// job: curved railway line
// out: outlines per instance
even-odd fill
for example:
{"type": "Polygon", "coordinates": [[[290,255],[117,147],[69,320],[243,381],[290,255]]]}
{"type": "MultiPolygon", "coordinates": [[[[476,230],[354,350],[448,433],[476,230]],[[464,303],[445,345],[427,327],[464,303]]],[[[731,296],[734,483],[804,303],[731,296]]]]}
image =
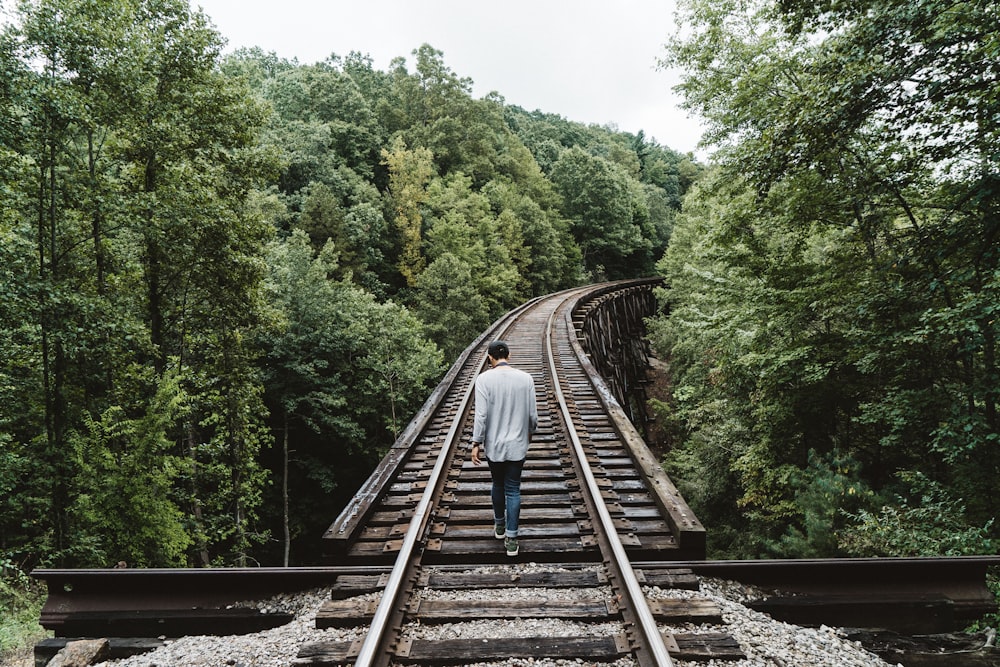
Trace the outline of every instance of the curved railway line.
{"type": "MultiPolygon", "coordinates": [[[[629,421],[623,391],[644,317],[656,306],[651,294],[655,281],[632,281],[584,287],[536,299],[498,320],[463,353],[375,471],[323,536],[327,567],[242,570],[41,570],[34,575],[47,581],[50,594],[40,622],[60,637],[117,637],[119,655],[145,650],[165,636],[251,632],[288,621],[287,616],[231,605],[234,601],[308,588],[329,587],[330,599],[316,616],[316,627],[359,627],[358,641],[303,643],[290,665],[357,665],[465,664],[513,657],[567,659],[638,665],[672,665],[674,660],[737,659],[744,653],[727,632],[690,632],[693,623],[723,626],[719,608],[694,594],[676,598],[649,596],[649,590],[676,588],[697,591],[699,574],[733,578],[788,593],[760,601],[775,617],[811,614],[822,623],[837,624],[837,613],[852,618],[908,618],[913,629],[930,616],[937,620],[920,628],[943,628],[987,612],[993,603],[985,587],[985,569],[1000,559],[934,559],[867,561],[840,561],[839,576],[816,561],[788,563],[784,576],[775,562],[768,572],[704,561],[705,531],[629,421]],[[510,342],[512,364],[534,376],[540,420],[523,470],[520,555],[510,559],[492,533],[489,471],[468,461],[473,382],[484,367],[487,344],[498,337],[510,342]],[[489,634],[490,625],[514,618],[560,619],[570,630],[511,639],[489,634]],[[469,638],[431,638],[425,630],[441,623],[481,623],[485,634],[469,638]]],[[[55,639],[36,647],[39,664],[66,640],[55,639]]]]}
{"type": "MultiPolygon", "coordinates": [[[[370,626],[362,646],[326,645],[305,647],[296,664],[339,664],[350,661],[359,667],[409,662],[437,663],[506,657],[615,658],[631,654],[640,665],[672,665],[669,651],[631,564],[631,559],[703,555],[704,531],[647,450],[633,450],[640,442],[608,408],[602,385],[591,382],[585,355],[576,338],[573,316],[581,298],[595,291],[591,286],[532,301],[499,321],[467,350],[414,429],[417,447],[403,439],[400,456],[390,456],[368,485],[372,494],[360,494],[324,536],[334,560],[346,563],[394,562],[371,617],[353,603],[332,603],[316,622],[343,623],[368,621],[370,626]],[[552,564],[528,579],[519,574],[516,587],[535,590],[521,599],[472,609],[464,599],[426,600],[427,589],[443,590],[436,581],[448,579],[450,590],[496,589],[505,575],[487,577],[475,569],[483,564],[502,562],[506,557],[493,536],[488,470],[471,465],[468,455],[474,380],[484,368],[486,345],[498,337],[510,342],[513,364],[533,375],[539,399],[539,423],[525,466],[522,489],[524,527],[519,540],[525,553],[517,559],[552,564]],[[529,615],[608,621],[621,631],[606,636],[526,637],[510,643],[488,637],[462,640],[414,640],[406,637],[406,624],[469,618],[501,620],[529,615]],[[593,601],[582,604],[560,599],[559,589],[570,586],[593,589],[593,601]]],[[[643,290],[633,284],[612,290],[643,290]]]]}

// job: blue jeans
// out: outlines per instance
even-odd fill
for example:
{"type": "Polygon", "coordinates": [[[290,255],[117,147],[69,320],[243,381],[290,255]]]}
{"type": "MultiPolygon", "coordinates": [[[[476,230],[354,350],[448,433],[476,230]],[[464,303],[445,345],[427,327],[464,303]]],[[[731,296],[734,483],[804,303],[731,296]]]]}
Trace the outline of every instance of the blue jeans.
{"type": "Polygon", "coordinates": [[[521,500],[520,493],[521,475],[525,460],[516,461],[488,461],[492,479],[491,497],[495,523],[499,524],[506,522],[506,537],[517,537],[518,533],[521,500]]]}

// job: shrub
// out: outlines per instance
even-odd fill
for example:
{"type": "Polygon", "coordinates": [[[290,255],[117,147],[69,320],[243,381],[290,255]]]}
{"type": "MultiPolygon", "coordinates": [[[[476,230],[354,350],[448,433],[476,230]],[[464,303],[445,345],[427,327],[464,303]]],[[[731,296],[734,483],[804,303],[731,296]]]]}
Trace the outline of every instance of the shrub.
{"type": "Polygon", "coordinates": [[[850,555],[867,557],[890,556],[952,556],[994,553],[994,545],[989,536],[993,520],[980,527],[968,524],[962,500],[953,498],[943,486],[919,472],[903,471],[896,476],[909,487],[908,493],[897,495],[896,503],[883,505],[877,513],[861,510],[855,514],[845,513],[855,522],[845,530],[840,539],[840,547],[850,555]]]}

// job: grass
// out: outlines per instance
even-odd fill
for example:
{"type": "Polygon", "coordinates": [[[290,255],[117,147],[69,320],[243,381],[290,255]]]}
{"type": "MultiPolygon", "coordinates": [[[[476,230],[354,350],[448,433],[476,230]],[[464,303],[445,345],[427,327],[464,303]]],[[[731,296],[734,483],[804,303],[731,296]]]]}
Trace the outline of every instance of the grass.
{"type": "Polygon", "coordinates": [[[0,664],[11,664],[14,658],[29,653],[35,643],[47,636],[47,632],[38,623],[40,612],[46,598],[46,592],[44,586],[30,578],[27,574],[16,568],[5,567],[0,569],[0,609],[5,610],[0,616],[0,664]]]}

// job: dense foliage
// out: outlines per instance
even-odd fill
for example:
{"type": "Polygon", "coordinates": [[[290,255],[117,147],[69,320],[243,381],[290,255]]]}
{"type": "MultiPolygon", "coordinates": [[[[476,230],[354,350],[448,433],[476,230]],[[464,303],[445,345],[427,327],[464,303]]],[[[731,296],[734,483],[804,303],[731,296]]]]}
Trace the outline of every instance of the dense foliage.
{"type": "Polygon", "coordinates": [[[1000,301],[1000,26],[996,3],[984,1],[888,0],[831,3],[794,0],[683,0],[685,35],[669,43],[667,63],[684,68],[686,104],[707,119],[709,141],[720,147],[717,169],[689,194],[660,268],[670,283],[669,315],[655,324],[657,346],[671,360],[673,393],[663,408],[675,428],[669,467],[684,484],[719,556],[931,555],[992,552],[1000,535],[1000,498],[995,492],[1000,473],[1000,372],[997,365],[1000,301]]]}
{"type": "Polygon", "coordinates": [[[222,38],[186,0],[21,0],[0,35],[0,544],[5,566],[152,566],[310,563],[322,532],[416,410],[451,359],[497,316],[532,296],[598,278],[650,274],[666,246],[681,199],[700,171],[690,159],[644,138],[507,105],[497,94],[474,100],[470,82],[447,69],[442,54],[426,44],[381,72],[359,53],[306,65],[251,49],[222,58],[222,38]]]}

